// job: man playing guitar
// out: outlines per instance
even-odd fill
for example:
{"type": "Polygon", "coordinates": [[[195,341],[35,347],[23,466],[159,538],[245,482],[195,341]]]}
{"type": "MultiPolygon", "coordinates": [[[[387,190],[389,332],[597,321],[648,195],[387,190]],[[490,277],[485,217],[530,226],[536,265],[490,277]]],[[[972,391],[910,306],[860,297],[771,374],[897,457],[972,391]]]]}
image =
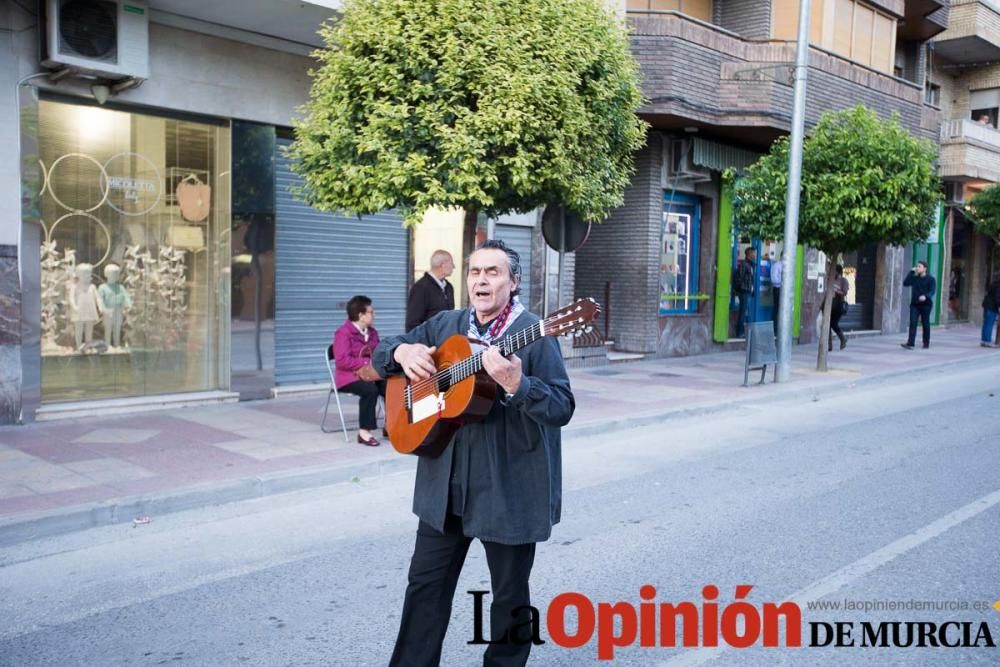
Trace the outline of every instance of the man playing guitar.
{"type": "MultiPolygon", "coordinates": [[[[390,665],[438,666],[456,586],[471,540],[478,539],[483,544],[492,581],[490,625],[492,643],[485,652],[484,665],[525,665],[531,648],[529,578],[537,542],[547,540],[561,513],[561,456],[560,429],[572,418],[575,403],[557,340],[545,337],[505,358],[497,347],[489,347],[483,356],[483,369],[499,386],[498,396],[484,420],[463,425],[440,457],[419,457],[412,508],[419,521],[397,640],[390,665]]],[[[539,318],[525,309],[516,297],[520,282],[520,257],[499,239],[484,242],[470,257],[467,278],[471,309],[442,312],[404,335],[382,340],[373,355],[373,365],[382,375],[404,373],[412,382],[426,380],[438,372],[431,354],[451,335],[466,335],[489,345],[537,323],[539,318]]]]}

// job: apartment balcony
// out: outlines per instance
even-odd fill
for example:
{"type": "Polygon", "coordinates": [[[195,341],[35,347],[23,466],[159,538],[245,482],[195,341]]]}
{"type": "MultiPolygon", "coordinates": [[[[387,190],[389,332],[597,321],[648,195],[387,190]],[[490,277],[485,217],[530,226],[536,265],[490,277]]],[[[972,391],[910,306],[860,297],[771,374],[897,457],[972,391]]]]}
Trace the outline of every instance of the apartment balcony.
{"type": "MultiPolygon", "coordinates": [[[[795,57],[795,43],[750,41],[719,27],[675,13],[649,14],[629,13],[631,47],[644,75],[643,90],[648,101],[639,113],[657,129],[704,128],[713,136],[732,140],[750,148],[765,148],[777,137],[790,131],[792,102],[792,74],[795,57]]],[[[919,136],[936,139],[939,125],[924,112],[921,88],[915,84],[863,66],[815,47],[811,48],[806,124],[816,124],[822,111],[847,108],[862,103],[886,117],[897,112],[904,127],[919,136]]]]}
{"type": "Polygon", "coordinates": [[[946,0],[906,0],[897,34],[898,39],[914,41],[925,41],[944,31],[948,25],[948,9],[946,0]]]}
{"type": "Polygon", "coordinates": [[[963,65],[973,65],[981,63],[989,63],[1000,59],[1000,3],[990,0],[952,0],[948,13],[948,28],[934,38],[934,48],[937,55],[953,63],[963,65]]]}
{"type": "Polygon", "coordinates": [[[940,137],[940,175],[946,180],[1000,182],[1000,132],[989,125],[983,125],[970,120],[960,119],[946,121],[941,124],[940,137]]]}

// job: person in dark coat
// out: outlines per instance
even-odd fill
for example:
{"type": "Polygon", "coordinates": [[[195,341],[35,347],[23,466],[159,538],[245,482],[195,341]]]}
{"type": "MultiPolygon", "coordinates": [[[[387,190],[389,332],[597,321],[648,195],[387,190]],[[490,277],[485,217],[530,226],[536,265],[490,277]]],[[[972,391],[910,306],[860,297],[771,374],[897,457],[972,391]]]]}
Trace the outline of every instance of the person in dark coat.
{"type": "MultiPolygon", "coordinates": [[[[471,540],[478,539],[483,544],[491,576],[490,632],[493,640],[508,637],[508,641],[487,646],[484,665],[524,665],[532,645],[524,626],[530,622],[529,579],[537,543],[548,539],[561,514],[561,429],[572,417],[576,405],[557,340],[547,336],[505,359],[494,345],[483,354],[483,368],[498,385],[498,397],[484,420],[463,426],[440,456],[419,458],[412,507],[419,520],[397,640],[390,665],[438,666],[455,590],[471,540]]],[[[470,336],[489,344],[534,325],[540,318],[524,309],[516,297],[520,281],[519,255],[500,240],[485,241],[469,258],[468,285],[471,309],[443,312],[406,334],[382,341],[372,359],[380,374],[404,373],[412,380],[428,378],[436,370],[430,354],[451,335],[470,336]]]]}
{"type": "Polygon", "coordinates": [[[995,273],[992,277],[991,281],[987,289],[982,303],[983,311],[983,323],[981,337],[981,346],[986,347],[992,347],[992,337],[994,328],[1000,308],[1000,273],[995,273]]]}
{"type": "Polygon", "coordinates": [[[748,320],[753,321],[752,301],[754,296],[756,259],[756,251],[752,246],[745,249],[745,259],[738,262],[733,277],[733,290],[738,303],[738,311],[736,327],[736,338],[742,338],[745,334],[745,325],[748,320]]]}
{"type": "Polygon", "coordinates": [[[371,432],[377,428],[376,411],[378,398],[385,395],[385,381],[365,381],[357,374],[361,368],[371,363],[372,353],[379,343],[378,331],[373,327],[374,313],[371,299],[366,296],[360,295],[351,298],[346,305],[347,319],[335,332],[333,345],[336,365],[335,382],[338,391],[359,395],[359,427],[357,439],[359,443],[369,446],[379,446],[379,442],[371,432]]]}
{"type": "Polygon", "coordinates": [[[835,333],[840,342],[840,349],[844,349],[847,344],[847,338],[841,329],[839,324],[841,319],[845,312],[845,300],[850,289],[850,285],[844,274],[844,270],[842,265],[838,264],[835,267],[836,276],[833,282],[833,298],[831,311],[830,334],[828,337],[828,350],[832,352],[832,337],[835,333]]]}
{"type": "Polygon", "coordinates": [[[915,345],[916,327],[919,318],[921,324],[923,341],[923,348],[928,348],[930,341],[930,316],[936,289],[936,282],[933,276],[928,274],[926,262],[920,260],[904,280],[903,287],[911,287],[910,316],[908,338],[907,343],[901,344],[904,349],[912,350],[915,345]]]}
{"type": "Polygon", "coordinates": [[[407,331],[430,319],[439,312],[455,308],[454,288],[447,279],[454,271],[454,262],[451,254],[444,250],[436,250],[431,257],[431,270],[413,284],[408,296],[405,323],[405,327],[407,331]]]}

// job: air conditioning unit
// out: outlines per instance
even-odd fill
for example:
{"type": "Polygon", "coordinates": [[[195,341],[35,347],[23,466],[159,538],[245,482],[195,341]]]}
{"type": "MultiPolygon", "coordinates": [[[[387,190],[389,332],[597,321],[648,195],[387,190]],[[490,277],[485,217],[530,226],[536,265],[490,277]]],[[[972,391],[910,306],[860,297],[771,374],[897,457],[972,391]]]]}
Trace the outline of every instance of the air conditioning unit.
{"type": "Polygon", "coordinates": [[[92,74],[109,79],[146,79],[149,74],[149,40],[148,35],[149,9],[146,0],[46,0],[45,49],[42,64],[47,67],[92,74]]]}
{"type": "Polygon", "coordinates": [[[664,142],[663,170],[662,187],[667,188],[675,187],[679,183],[689,184],[712,181],[711,169],[693,164],[693,147],[690,139],[667,137],[664,142]]]}

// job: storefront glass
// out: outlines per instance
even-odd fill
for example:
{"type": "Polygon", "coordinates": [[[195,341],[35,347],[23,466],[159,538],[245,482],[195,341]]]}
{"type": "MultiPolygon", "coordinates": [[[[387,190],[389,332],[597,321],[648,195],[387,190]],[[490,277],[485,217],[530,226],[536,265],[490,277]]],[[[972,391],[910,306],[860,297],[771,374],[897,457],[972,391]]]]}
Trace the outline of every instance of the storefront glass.
{"type": "Polygon", "coordinates": [[[232,270],[231,329],[232,390],[240,392],[241,398],[267,398],[274,383],[275,355],[274,337],[275,325],[275,182],[276,131],[274,126],[238,121],[232,123],[233,149],[231,266],[232,270]]]}
{"type": "Polygon", "coordinates": [[[148,395],[226,388],[229,381],[229,243],[230,236],[229,131],[227,126],[48,100],[39,102],[40,164],[44,177],[40,201],[44,234],[42,246],[42,400],[46,402],[148,395]]]}
{"type": "Polygon", "coordinates": [[[697,312],[699,300],[704,297],[698,293],[698,229],[700,225],[700,206],[696,198],[674,192],[665,192],[661,226],[660,261],[660,293],[658,314],[662,316],[697,312]]]}

